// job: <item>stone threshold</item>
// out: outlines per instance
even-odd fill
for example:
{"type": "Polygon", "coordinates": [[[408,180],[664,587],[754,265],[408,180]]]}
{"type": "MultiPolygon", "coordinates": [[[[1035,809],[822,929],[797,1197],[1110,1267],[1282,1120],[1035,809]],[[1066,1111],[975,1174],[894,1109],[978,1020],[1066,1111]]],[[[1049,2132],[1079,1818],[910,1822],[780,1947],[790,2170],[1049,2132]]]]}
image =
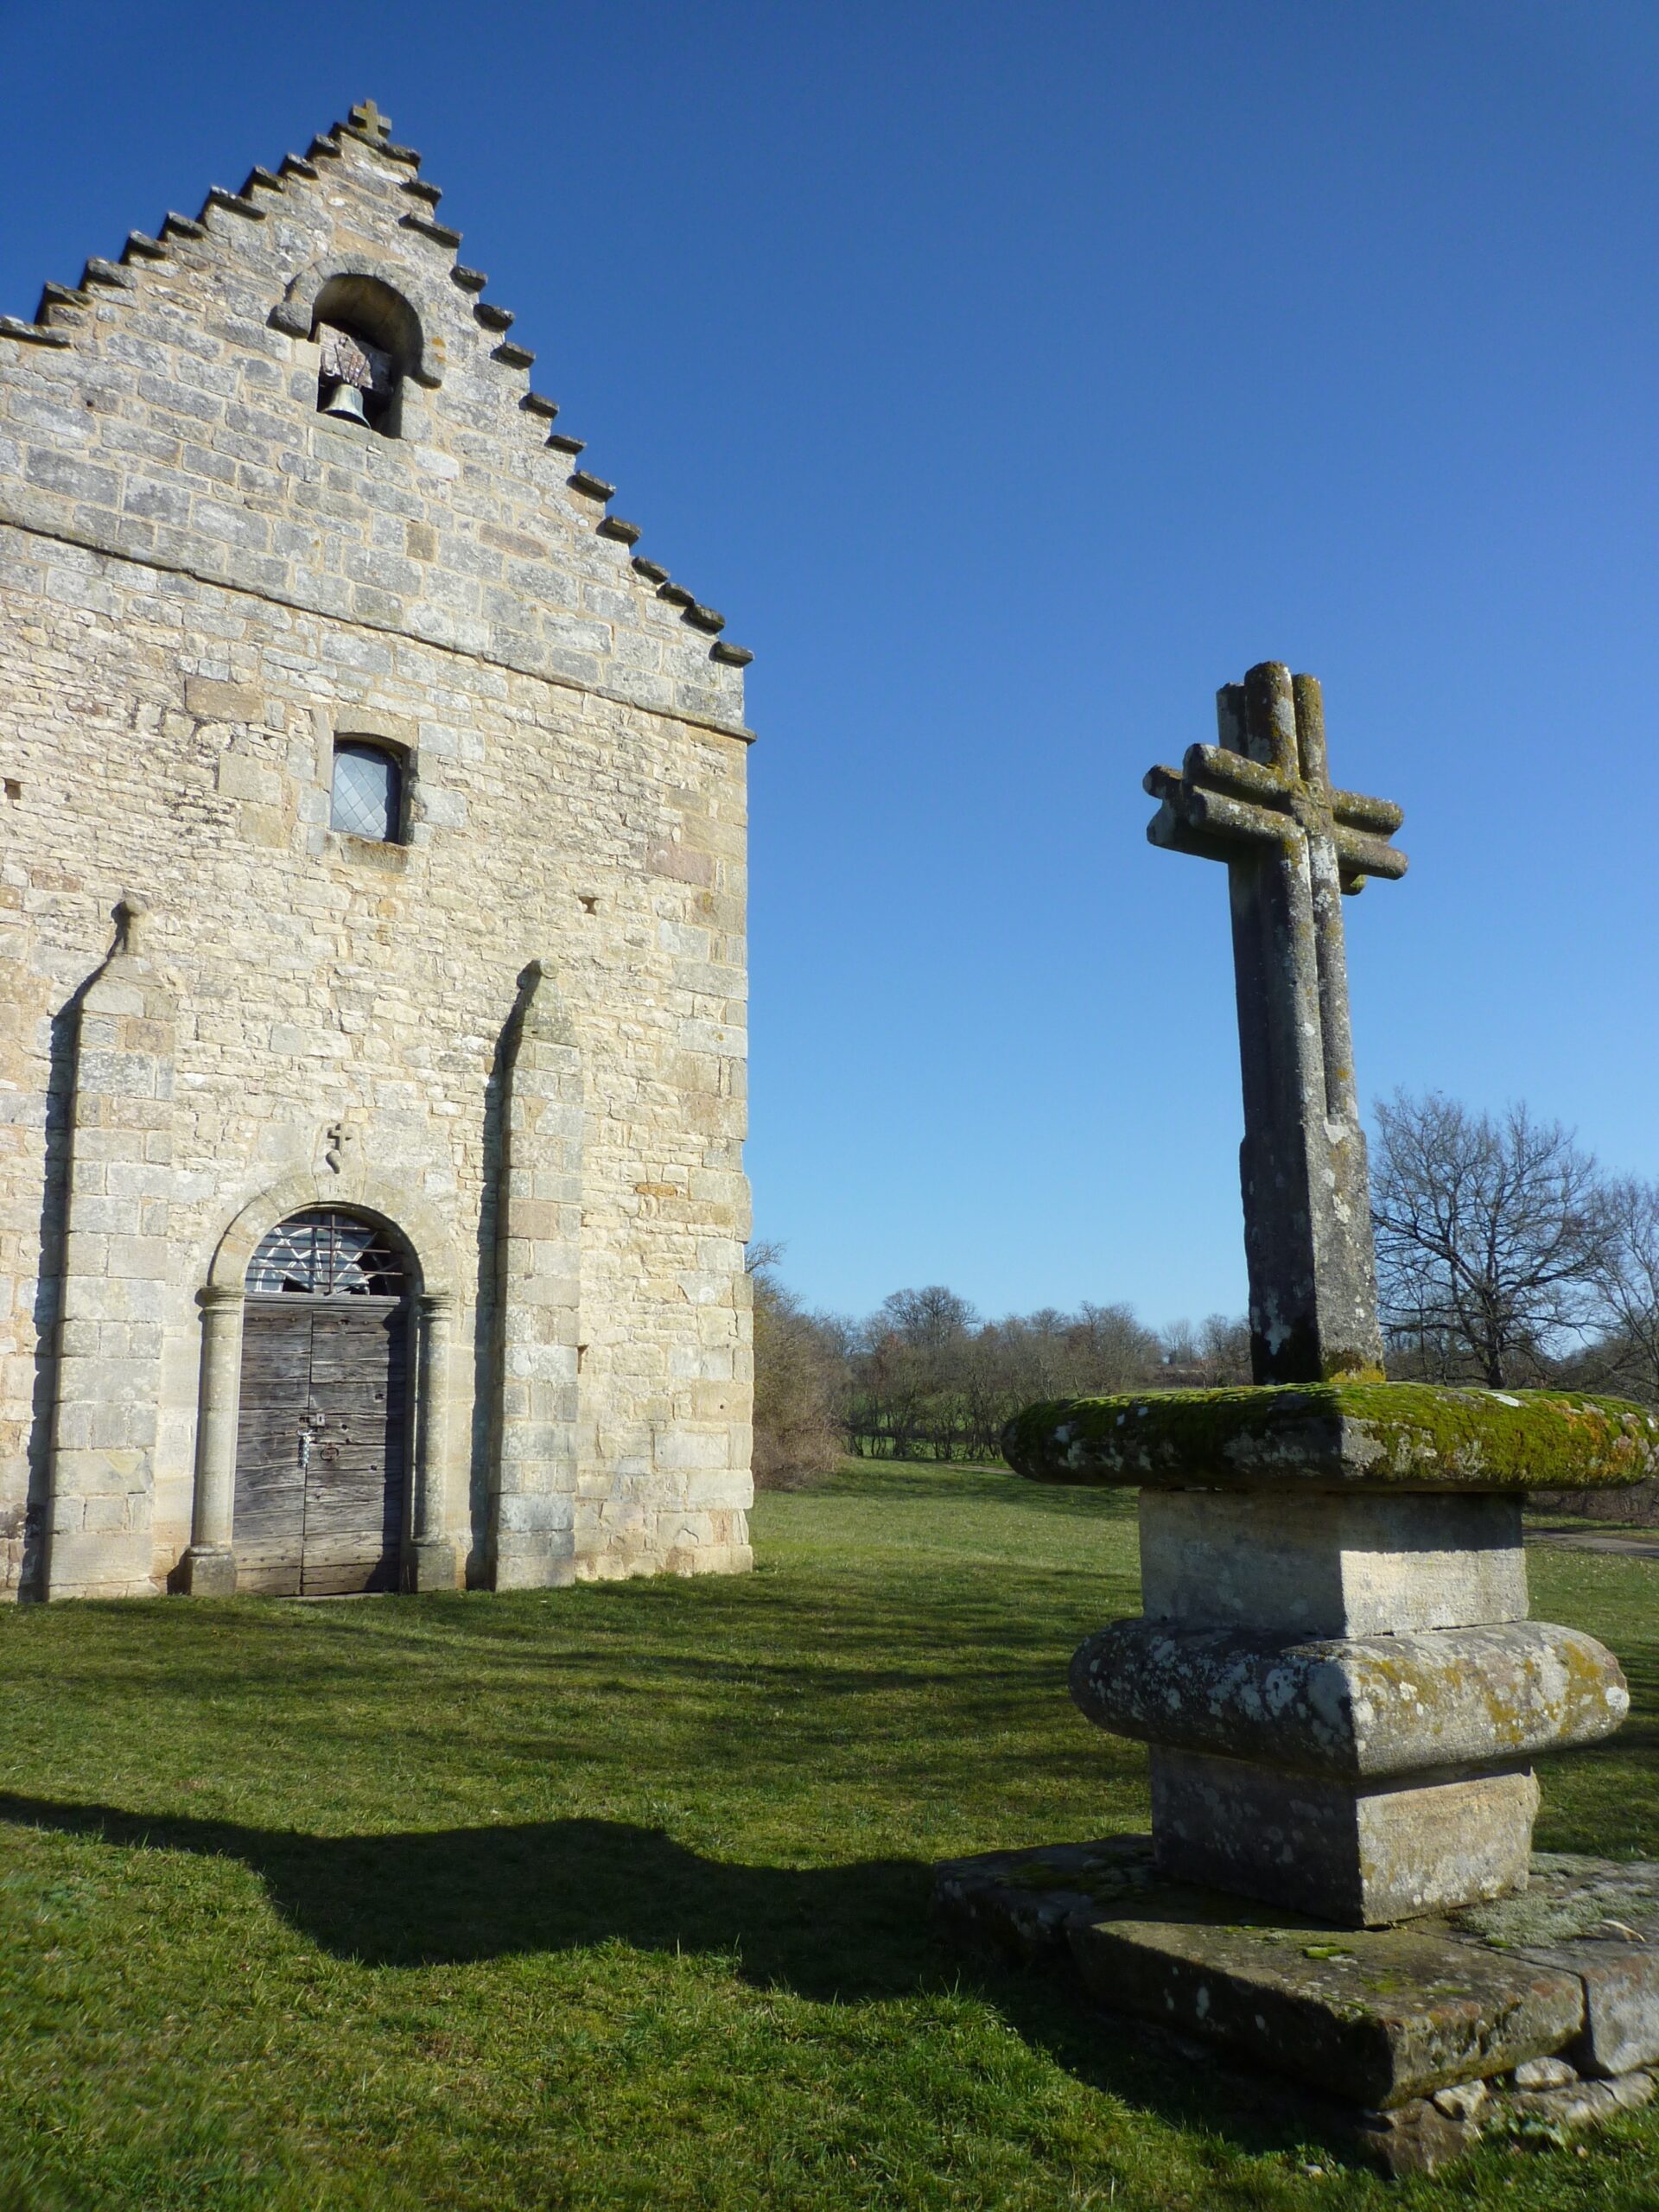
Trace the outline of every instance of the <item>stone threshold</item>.
{"type": "Polygon", "coordinates": [[[1659,2064],[1659,1864],[1535,1853],[1527,1891],[1500,1901],[1385,1929],[1351,1929],[1168,1879],[1155,1868],[1149,1837],[1123,1836],[951,1860],[936,1869],[934,1906],[954,1936],[1025,1963],[1075,1974],[1096,2004],[1173,2037],[1186,2053],[1268,2071],[1314,2101],[1357,2154],[1390,2175],[1436,2171],[1494,2133],[1558,2136],[1648,2102],[1659,2064]]]}

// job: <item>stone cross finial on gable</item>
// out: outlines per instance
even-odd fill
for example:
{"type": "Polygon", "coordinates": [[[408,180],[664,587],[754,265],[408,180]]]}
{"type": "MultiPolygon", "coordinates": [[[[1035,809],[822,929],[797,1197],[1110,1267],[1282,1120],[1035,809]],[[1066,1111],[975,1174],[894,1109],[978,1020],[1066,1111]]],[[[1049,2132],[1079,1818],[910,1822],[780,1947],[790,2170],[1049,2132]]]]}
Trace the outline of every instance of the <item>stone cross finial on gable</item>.
{"type": "Polygon", "coordinates": [[[1217,694],[1220,745],[1189,747],[1181,772],[1154,766],[1144,787],[1162,803],[1147,833],[1154,845],[1225,861],[1229,870],[1245,1117],[1241,1155],[1255,1380],[1259,1383],[1307,1382],[1382,1372],[1366,1161],[1354,1074],[1340,899],[1370,876],[1400,878],[1408,861],[1388,841],[1403,817],[1395,805],[1331,787],[1319,681],[1268,662],[1217,694]]]}
{"type": "Polygon", "coordinates": [[[350,121],[357,130],[366,137],[385,143],[389,137],[391,127],[389,120],[382,115],[372,99],[354,105],[350,111],[350,121]]]}

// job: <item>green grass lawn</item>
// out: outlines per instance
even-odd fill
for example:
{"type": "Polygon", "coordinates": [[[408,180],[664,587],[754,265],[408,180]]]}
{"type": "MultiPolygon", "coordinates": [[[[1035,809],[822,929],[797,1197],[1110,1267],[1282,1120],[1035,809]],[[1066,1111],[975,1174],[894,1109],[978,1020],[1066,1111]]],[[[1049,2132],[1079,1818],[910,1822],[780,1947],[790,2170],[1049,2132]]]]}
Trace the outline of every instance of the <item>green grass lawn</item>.
{"type": "MultiPolygon", "coordinates": [[[[1659,2120],[1633,2119],[1574,2149],[1488,2147],[1452,2175],[1389,2188],[1205,2067],[1173,2061],[1047,1981],[957,1958],[928,1924],[929,1863],[951,1853],[1146,1827],[1144,1754],[1087,1728],[1065,1694],[1066,1660],[1084,1631],[1139,1605],[1131,1499],[1031,1488],[1004,1474],[865,1464],[823,1491],[760,1501],[754,1576],[496,1597],[54,1606],[0,1614],[0,2208],[201,2208],[944,2207],[1611,2206],[1659,2205],[1659,2120]]],[[[1541,1845],[1659,1856],[1659,1625],[1649,1563],[1554,1551],[1533,1554],[1534,1611],[1601,1633],[1626,1663],[1637,1712],[1611,1746],[1548,1763],[1541,1845]]]]}

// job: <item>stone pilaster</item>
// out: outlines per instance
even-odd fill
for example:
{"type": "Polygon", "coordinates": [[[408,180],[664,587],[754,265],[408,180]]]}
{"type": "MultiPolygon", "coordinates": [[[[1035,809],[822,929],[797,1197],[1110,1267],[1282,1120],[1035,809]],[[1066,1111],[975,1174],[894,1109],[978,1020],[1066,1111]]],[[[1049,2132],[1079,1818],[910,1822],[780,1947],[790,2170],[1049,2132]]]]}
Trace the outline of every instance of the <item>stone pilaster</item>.
{"type": "Polygon", "coordinates": [[[575,1578],[575,1507],[577,1472],[577,1365],[583,1110],[581,1057],[555,982],[543,963],[533,960],[524,974],[523,992],[510,1037],[503,1106],[503,1175],[498,1230],[499,1318],[499,1395],[492,1505],[495,1587],[539,1587],[575,1578]]]}
{"type": "Polygon", "coordinates": [[[234,1593],[233,1516],[244,1297],[240,1286],[210,1286],[199,1295],[202,1311],[202,1348],[192,1541],[182,1564],[183,1586],[190,1595],[224,1596],[234,1593]]]}
{"type": "Polygon", "coordinates": [[[47,1541],[46,1587],[48,1597],[146,1595],[154,1592],[151,1525],[161,1379],[164,1292],[168,1275],[175,1008],[173,996],[143,949],[143,902],[128,896],[116,908],[117,944],[84,992],[76,1016],[47,1541]]]}
{"type": "Polygon", "coordinates": [[[446,1484],[454,1328],[453,1297],[447,1292],[423,1293],[419,1302],[417,1426],[411,1535],[404,1566],[404,1586],[411,1592],[456,1587],[458,1554],[448,1534],[446,1484]]]}

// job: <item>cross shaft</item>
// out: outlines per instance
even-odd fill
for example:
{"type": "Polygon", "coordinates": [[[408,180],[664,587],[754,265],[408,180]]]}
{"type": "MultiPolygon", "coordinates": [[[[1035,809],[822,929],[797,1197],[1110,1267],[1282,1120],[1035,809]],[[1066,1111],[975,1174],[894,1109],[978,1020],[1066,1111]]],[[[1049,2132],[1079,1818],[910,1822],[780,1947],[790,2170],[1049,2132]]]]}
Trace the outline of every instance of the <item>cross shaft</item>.
{"type": "Polygon", "coordinates": [[[1388,842],[1403,817],[1392,804],[1331,787],[1319,681],[1268,662],[1217,695],[1220,745],[1190,747],[1180,772],[1154,766],[1144,787],[1162,803],[1147,831],[1154,845],[1226,861],[1229,872],[1245,1121],[1241,1160],[1249,1282],[1253,1367],[1257,1382],[1294,1382],[1382,1372],[1365,1151],[1354,1076],[1340,899],[1373,876],[1398,879],[1407,859],[1388,842]]]}

